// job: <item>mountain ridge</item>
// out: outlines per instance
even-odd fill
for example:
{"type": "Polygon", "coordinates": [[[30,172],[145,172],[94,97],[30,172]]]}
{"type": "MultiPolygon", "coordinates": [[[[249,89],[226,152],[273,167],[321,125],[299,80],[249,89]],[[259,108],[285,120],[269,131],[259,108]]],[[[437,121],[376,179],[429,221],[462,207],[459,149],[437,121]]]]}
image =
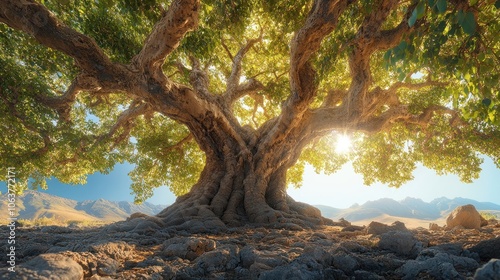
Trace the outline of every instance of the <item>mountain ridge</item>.
{"type": "MultiPolygon", "coordinates": [[[[82,221],[89,220],[111,222],[123,220],[130,216],[132,213],[139,212],[149,215],[154,215],[158,213],[166,207],[166,205],[156,205],[146,202],[140,205],[136,205],[131,202],[125,201],[116,202],[103,199],[78,201],[58,196],[31,190],[27,190],[22,195],[16,196],[16,210],[18,214],[18,219],[24,219],[33,220],[43,218],[52,218],[59,221],[82,221]]],[[[7,220],[8,209],[6,194],[2,194],[0,205],[0,220],[7,220]]]]}
{"type": "Polygon", "coordinates": [[[426,220],[430,221],[444,218],[457,207],[466,204],[471,204],[475,206],[478,211],[489,211],[500,214],[500,205],[489,202],[481,202],[466,198],[458,197],[451,199],[444,197],[437,198],[428,203],[418,198],[407,197],[399,201],[388,198],[383,198],[376,200],[368,201],[363,204],[355,204],[349,208],[343,209],[335,208],[323,205],[314,205],[319,208],[325,217],[335,220],[343,218],[349,221],[354,222],[371,219],[375,219],[378,217],[389,216],[410,219],[426,220]]]}

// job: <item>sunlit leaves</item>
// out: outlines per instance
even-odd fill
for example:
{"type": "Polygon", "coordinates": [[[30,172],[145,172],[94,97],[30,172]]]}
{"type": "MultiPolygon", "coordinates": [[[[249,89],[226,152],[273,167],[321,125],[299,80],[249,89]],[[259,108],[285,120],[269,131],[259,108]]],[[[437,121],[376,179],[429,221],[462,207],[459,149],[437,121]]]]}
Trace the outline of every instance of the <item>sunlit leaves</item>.
{"type": "Polygon", "coordinates": [[[447,0],[428,0],[428,4],[431,9],[435,12],[439,13],[443,13],[446,11],[447,5],[447,0]]]}
{"type": "Polygon", "coordinates": [[[211,57],[215,50],[217,42],[220,36],[217,30],[211,29],[205,27],[201,27],[193,32],[188,34],[185,38],[181,47],[182,50],[190,54],[200,58],[207,57],[211,57]]]}
{"type": "Polygon", "coordinates": [[[420,1],[415,8],[412,13],[408,21],[408,25],[411,27],[413,27],[418,19],[422,18],[424,15],[425,10],[426,6],[425,5],[425,1],[420,1]]]}
{"type": "Polygon", "coordinates": [[[468,136],[454,136],[453,128],[449,126],[449,118],[444,117],[434,118],[433,125],[428,128],[428,131],[418,134],[413,144],[414,148],[415,154],[426,167],[433,169],[440,175],[447,174],[457,174],[462,181],[469,182],[479,177],[481,160],[476,153],[474,147],[477,143],[474,143],[475,138],[472,134],[468,136]]]}
{"type": "Polygon", "coordinates": [[[189,135],[189,131],[183,126],[160,115],[156,115],[151,119],[139,119],[133,132],[136,142],[136,151],[129,161],[136,164],[135,169],[129,174],[133,182],[131,187],[134,191],[136,197],[135,202],[142,202],[152,196],[154,188],[165,185],[169,187],[172,192],[177,195],[185,194],[196,182],[203,167],[204,160],[204,156],[192,139],[188,141],[182,141],[189,135]]]}
{"type": "Polygon", "coordinates": [[[293,3],[288,1],[272,0],[260,0],[263,10],[272,17],[276,24],[285,32],[292,32],[297,30],[300,24],[304,21],[306,16],[310,9],[310,4],[312,1],[307,0],[293,1],[293,3]]]}
{"type": "Polygon", "coordinates": [[[370,185],[378,181],[393,187],[397,187],[414,178],[412,174],[416,167],[415,163],[416,159],[411,149],[411,145],[408,141],[408,132],[402,127],[398,127],[388,134],[383,132],[369,137],[365,137],[355,148],[356,153],[353,165],[355,171],[363,175],[365,185],[370,185]]]}
{"type": "Polygon", "coordinates": [[[233,35],[239,35],[244,31],[252,11],[253,5],[253,1],[241,0],[230,0],[218,1],[213,0],[209,1],[204,1],[204,9],[203,20],[209,28],[215,31],[224,29],[233,35]]]}

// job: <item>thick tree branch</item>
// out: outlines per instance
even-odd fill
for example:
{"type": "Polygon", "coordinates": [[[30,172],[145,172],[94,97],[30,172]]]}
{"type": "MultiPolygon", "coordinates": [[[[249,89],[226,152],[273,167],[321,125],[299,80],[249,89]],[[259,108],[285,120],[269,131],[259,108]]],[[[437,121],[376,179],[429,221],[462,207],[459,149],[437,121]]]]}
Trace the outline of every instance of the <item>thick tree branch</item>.
{"type": "Polygon", "coordinates": [[[75,79],[68,88],[65,93],[60,96],[51,97],[47,96],[36,96],[37,100],[43,104],[57,111],[61,120],[65,122],[70,122],[70,114],[72,106],[76,99],[77,94],[81,90],[78,84],[77,78],[75,79]]]}
{"type": "Polygon", "coordinates": [[[262,90],[266,87],[263,84],[254,78],[252,78],[239,85],[238,86],[236,90],[233,95],[233,100],[236,100],[246,95],[250,95],[260,90],[262,90]]]}
{"type": "Polygon", "coordinates": [[[2,0],[0,3],[0,21],[15,29],[21,30],[35,37],[40,43],[53,49],[61,51],[75,59],[76,63],[85,73],[98,79],[103,82],[113,79],[120,70],[112,64],[110,60],[92,39],[68,27],[61,22],[42,5],[30,0],[2,0]]]}
{"type": "Polygon", "coordinates": [[[184,38],[185,34],[193,30],[197,27],[198,21],[199,0],[181,0],[177,1],[173,1],[167,12],[154,27],[151,33],[146,40],[144,46],[138,55],[134,57],[133,61],[137,68],[152,73],[159,71],[166,57],[179,46],[180,41],[184,38]]]}
{"type": "Polygon", "coordinates": [[[329,1],[327,0],[315,0],[312,9],[307,18],[305,23],[301,29],[297,31],[291,42],[290,65],[290,84],[291,92],[289,96],[282,106],[282,113],[269,133],[260,151],[262,153],[269,149],[272,145],[276,145],[285,139],[289,131],[299,122],[303,119],[302,116],[307,110],[314,97],[317,93],[316,77],[316,73],[312,66],[311,61],[313,55],[319,50],[322,40],[333,31],[337,24],[340,16],[352,1],[348,0],[329,1]]]}
{"type": "Polygon", "coordinates": [[[145,114],[150,113],[152,109],[147,103],[137,104],[137,102],[132,102],[128,109],[122,112],[117,119],[114,125],[110,128],[108,132],[98,137],[97,138],[92,147],[96,146],[103,141],[110,139],[116,134],[119,129],[124,129],[113,141],[115,146],[129,136],[130,132],[134,125],[133,121],[138,117],[145,114]]]}
{"type": "Polygon", "coordinates": [[[194,139],[193,135],[194,134],[190,133],[188,135],[175,144],[167,147],[163,148],[161,152],[164,156],[174,150],[177,150],[182,151],[183,146],[187,143],[194,139]]]}
{"type": "Polygon", "coordinates": [[[399,105],[391,108],[387,111],[378,116],[373,117],[364,122],[357,123],[356,128],[361,131],[365,131],[367,133],[374,133],[390,129],[394,123],[401,123],[409,125],[416,125],[424,128],[430,125],[434,116],[439,114],[442,115],[447,115],[451,117],[449,121],[450,126],[455,127],[464,126],[468,124],[460,118],[459,112],[441,105],[432,105],[424,109],[422,113],[416,115],[409,112],[408,105],[399,105]]]}
{"type": "Polygon", "coordinates": [[[363,101],[362,116],[368,117],[372,115],[378,111],[382,106],[390,106],[388,107],[399,106],[401,103],[398,94],[398,90],[405,88],[411,90],[417,90],[432,86],[439,87],[446,86],[448,83],[429,80],[424,82],[418,83],[411,83],[397,82],[392,85],[388,89],[384,89],[377,87],[367,93],[363,101]]]}
{"type": "Polygon", "coordinates": [[[200,62],[194,57],[190,57],[191,63],[192,65],[192,69],[189,73],[190,84],[191,84],[197,93],[205,98],[209,98],[211,95],[208,88],[209,86],[209,78],[205,70],[201,69],[200,64],[200,62]]]}
{"type": "MultiPolygon", "coordinates": [[[[362,109],[370,107],[369,104],[373,102],[373,96],[370,95],[369,89],[372,84],[372,78],[370,66],[370,57],[375,51],[388,49],[395,46],[400,43],[404,35],[414,29],[410,28],[407,23],[413,9],[416,4],[411,5],[401,21],[395,28],[388,30],[380,29],[392,10],[399,4],[397,0],[379,0],[375,10],[367,16],[351,44],[353,49],[349,56],[349,67],[352,81],[345,99],[343,103],[348,107],[347,113],[361,117],[367,117],[364,112],[374,112],[371,109],[367,111],[362,109]]],[[[390,98],[392,100],[398,100],[395,98],[390,98]]]]}
{"type": "Polygon", "coordinates": [[[321,106],[322,107],[333,107],[339,105],[341,105],[340,104],[346,95],[348,93],[344,90],[336,89],[331,89],[333,90],[329,90],[321,106]]]}
{"type": "Polygon", "coordinates": [[[390,48],[391,45],[399,43],[405,31],[409,30],[409,27],[407,23],[408,13],[403,19],[401,23],[395,28],[391,30],[380,30],[389,15],[398,4],[399,1],[395,0],[381,0],[370,14],[366,17],[353,42],[354,45],[363,46],[364,51],[371,53],[377,49],[383,49],[390,48]]]}
{"type": "Polygon", "coordinates": [[[237,98],[237,93],[240,82],[242,63],[243,59],[245,55],[250,49],[254,45],[262,40],[262,32],[259,38],[253,39],[248,40],[246,44],[241,48],[233,59],[232,58],[233,64],[231,73],[227,81],[227,85],[225,94],[224,98],[230,102],[234,102],[237,98]]]}
{"type": "MultiPolygon", "coordinates": [[[[338,90],[332,90],[327,96],[323,104],[319,109],[311,110],[313,116],[311,126],[320,131],[327,129],[331,130],[341,128],[346,129],[353,128],[359,125],[366,131],[375,131],[376,128],[381,128],[396,119],[401,119],[405,118],[414,123],[417,122],[418,117],[410,114],[406,111],[407,105],[401,103],[398,96],[398,90],[404,89],[417,90],[429,87],[439,87],[448,85],[448,83],[429,80],[418,83],[411,83],[397,82],[388,88],[384,89],[377,87],[369,92],[364,102],[363,108],[359,109],[361,115],[356,115],[350,114],[350,108],[345,103],[338,106],[334,106],[338,100],[345,92],[338,90]],[[384,105],[389,109],[385,113],[379,114],[380,110],[384,105]]],[[[433,106],[428,109],[431,112],[436,111],[438,107],[433,106]]]]}
{"type": "Polygon", "coordinates": [[[340,16],[350,3],[350,1],[338,1],[316,0],[304,26],[296,33],[291,43],[290,66],[290,78],[291,94],[285,104],[291,111],[304,111],[307,106],[316,92],[315,72],[309,61],[314,54],[319,50],[322,40],[334,30],[340,16]]]}

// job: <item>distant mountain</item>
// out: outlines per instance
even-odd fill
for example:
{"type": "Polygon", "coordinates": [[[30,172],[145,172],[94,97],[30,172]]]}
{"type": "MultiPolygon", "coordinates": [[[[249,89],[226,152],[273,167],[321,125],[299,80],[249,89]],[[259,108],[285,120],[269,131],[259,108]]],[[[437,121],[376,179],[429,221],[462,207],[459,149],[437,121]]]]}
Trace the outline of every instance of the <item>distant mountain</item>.
{"type": "Polygon", "coordinates": [[[435,220],[445,217],[458,206],[469,204],[474,205],[478,211],[488,211],[494,213],[500,213],[500,205],[488,202],[479,202],[471,199],[461,198],[450,199],[443,197],[434,200],[428,203],[418,199],[408,197],[401,201],[385,198],[373,201],[369,201],[361,205],[354,205],[346,209],[339,209],[326,206],[317,206],[322,212],[323,216],[336,220],[343,218],[349,221],[353,222],[371,219],[375,220],[379,217],[395,217],[424,220],[435,220]]]}
{"type": "MultiPolygon", "coordinates": [[[[16,197],[16,209],[19,215],[18,219],[26,219],[53,218],[60,221],[90,221],[94,220],[107,222],[123,220],[130,216],[132,213],[141,212],[150,215],[154,215],[158,213],[166,207],[165,205],[156,205],[146,202],[141,205],[136,205],[130,202],[123,201],[119,202],[114,202],[102,199],[94,200],[78,201],[64,198],[44,193],[30,190],[23,193],[23,195],[16,197]]],[[[1,196],[0,209],[0,220],[5,220],[8,214],[6,193],[1,196]]]]}

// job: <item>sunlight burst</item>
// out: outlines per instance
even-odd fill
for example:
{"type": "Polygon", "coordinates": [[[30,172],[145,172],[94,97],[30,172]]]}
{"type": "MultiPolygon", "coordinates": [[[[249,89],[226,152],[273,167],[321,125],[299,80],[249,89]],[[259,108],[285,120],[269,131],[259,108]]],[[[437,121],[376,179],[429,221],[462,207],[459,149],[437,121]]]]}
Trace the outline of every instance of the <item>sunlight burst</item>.
{"type": "Polygon", "coordinates": [[[350,137],[344,134],[342,134],[337,135],[336,147],[335,148],[336,153],[342,154],[350,151],[352,144],[350,137]]]}

